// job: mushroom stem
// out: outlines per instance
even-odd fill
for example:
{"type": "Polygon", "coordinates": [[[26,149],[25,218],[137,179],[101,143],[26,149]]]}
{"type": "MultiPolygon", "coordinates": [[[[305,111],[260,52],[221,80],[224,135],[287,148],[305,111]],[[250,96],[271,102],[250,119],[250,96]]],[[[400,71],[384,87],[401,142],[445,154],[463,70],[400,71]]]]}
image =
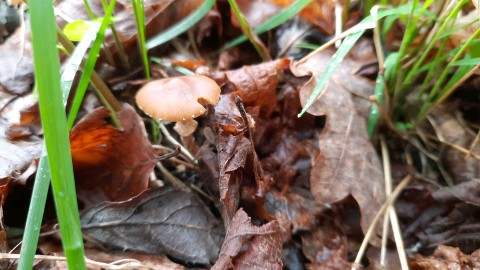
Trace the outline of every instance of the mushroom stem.
{"type": "Polygon", "coordinates": [[[159,126],[161,131],[165,137],[168,141],[175,145],[179,145],[181,153],[183,154],[194,163],[196,163],[195,159],[191,153],[174,138],[167,129],[162,122],[158,121],[159,126]]]}

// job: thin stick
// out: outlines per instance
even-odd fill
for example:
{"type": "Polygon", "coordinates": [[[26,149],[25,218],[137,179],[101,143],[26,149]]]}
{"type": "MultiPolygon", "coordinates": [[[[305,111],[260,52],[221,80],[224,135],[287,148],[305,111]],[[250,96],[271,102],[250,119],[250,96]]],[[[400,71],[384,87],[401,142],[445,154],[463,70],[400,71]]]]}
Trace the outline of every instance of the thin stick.
{"type": "Polygon", "coordinates": [[[369,241],[373,234],[375,228],[379,220],[385,212],[388,206],[392,205],[400,193],[404,188],[411,180],[411,176],[407,175],[399,184],[392,193],[387,199],[375,216],[369,228],[366,233],[353,264],[351,270],[357,270],[361,260],[366,250],[369,241]]]}
{"type": "MultiPolygon", "coordinates": [[[[85,262],[90,265],[91,265],[103,268],[101,269],[115,270],[138,269],[154,269],[150,267],[143,264],[139,261],[134,259],[125,259],[113,262],[109,264],[100,262],[85,258],[85,262]],[[119,265],[115,265],[119,263],[123,263],[119,265]]],[[[39,255],[35,255],[34,260],[61,261],[66,261],[66,257],[61,256],[39,255]]],[[[20,259],[20,254],[0,253],[0,259],[20,259]]]]}
{"type": "MultiPolygon", "coordinates": [[[[408,265],[407,256],[406,257],[403,241],[401,234],[397,215],[394,206],[390,205],[388,208],[388,216],[385,217],[385,220],[388,220],[388,217],[391,221],[392,229],[398,254],[401,267],[402,270],[407,270],[409,269],[408,265]]],[[[382,135],[380,138],[382,154],[384,169],[385,185],[386,195],[389,196],[392,191],[392,182],[390,161],[388,148],[385,141],[385,139],[382,135]]]]}
{"type": "Polygon", "coordinates": [[[170,133],[163,123],[159,122],[159,127],[161,131],[165,137],[168,141],[175,145],[179,145],[181,153],[183,154],[189,159],[193,162],[196,163],[195,159],[191,153],[174,138],[170,133]]]}

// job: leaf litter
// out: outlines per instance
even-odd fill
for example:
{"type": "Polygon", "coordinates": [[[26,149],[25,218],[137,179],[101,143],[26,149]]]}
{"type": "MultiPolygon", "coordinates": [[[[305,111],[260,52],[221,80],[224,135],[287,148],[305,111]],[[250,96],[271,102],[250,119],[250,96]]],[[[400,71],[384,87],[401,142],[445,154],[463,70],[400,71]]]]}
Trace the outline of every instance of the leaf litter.
{"type": "MultiPolygon", "coordinates": [[[[162,154],[168,153],[169,143],[162,136],[154,147],[145,135],[156,127],[144,119],[127,103],[118,113],[124,130],[109,125],[107,109],[101,107],[92,111],[85,105],[82,117],[71,134],[72,154],[79,198],[83,202],[82,223],[89,258],[107,263],[122,258],[133,258],[150,265],[148,260],[157,261],[153,269],[181,269],[188,267],[223,269],[297,269],[348,269],[366,230],[385,199],[382,168],[374,145],[366,136],[365,123],[371,105],[374,83],[363,70],[377,63],[370,40],[361,40],[335,71],[326,88],[303,118],[296,117],[312,90],[312,84],[326,67],[335,51],[326,50],[299,64],[286,57],[259,64],[255,52],[245,44],[216,56],[206,54],[219,39],[227,40],[242,32],[233,21],[228,5],[220,1],[187,37],[178,39],[191,47],[194,37],[199,46],[190,55],[177,40],[174,46],[181,58],[171,56],[170,62],[214,79],[222,88],[222,99],[202,117],[189,149],[195,149],[198,164],[191,164],[179,157],[161,162],[171,175],[186,183],[182,190],[163,183],[164,173],[155,170],[155,164],[162,159],[153,149],[162,149],[162,154]]],[[[476,268],[478,239],[478,144],[474,144],[476,127],[461,121],[450,112],[458,108],[433,111],[428,125],[420,126],[423,134],[440,140],[425,143],[430,156],[436,155],[435,166],[442,166],[453,181],[448,188],[417,182],[406,188],[397,201],[396,205],[412,269],[428,269],[434,266],[476,268]]],[[[12,198],[11,186],[18,183],[29,185],[42,144],[38,116],[33,107],[27,108],[21,99],[30,91],[33,80],[33,69],[28,37],[17,77],[10,74],[16,64],[20,37],[18,31],[0,46],[2,61],[0,76],[0,151],[6,151],[0,158],[2,208],[6,198],[12,198]],[[9,116],[21,110],[22,120],[16,123],[9,116]]],[[[151,36],[184,17],[200,5],[202,1],[146,1],[147,36],[151,36]]],[[[317,30],[315,40],[327,40],[334,29],[334,3],[314,1],[301,12],[302,22],[317,30]]],[[[292,1],[237,1],[253,27],[266,20],[292,1]],[[257,6],[271,7],[265,14],[257,6]]],[[[136,37],[135,24],[129,4],[122,2],[117,7],[115,23],[126,51],[135,55],[136,37]]],[[[106,80],[113,74],[118,96],[128,102],[138,87],[138,73],[108,73],[102,73],[106,80]]],[[[58,6],[59,22],[66,18],[89,19],[82,3],[63,1],[58,6]]],[[[378,267],[380,234],[378,230],[371,241],[372,246],[367,256],[371,269],[378,267]]],[[[43,239],[40,249],[43,253],[62,255],[57,241],[49,237],[43,239]]],[[[397,153],[395,161],[403,164],[393,181],[401,179],[400,175],[413,171],[397,153]]],[[[162,65],[153,65],[156,77],[179,72],[162,65]]],[[[427,162],[428,170],[424,169],[421,176],[425,178],[443,175],[431,170],[432,164],[427,162]]],[[[102,4],[91,0],[94,14],[102,14],[102,4]]],[[[115,53],[117,49],[109,32],[107,39],[108,48],[115,53]]],[[[6,231],[2,230],[2,250],[8,251],[10,245],[5,240],[6,231]]],[[[153,54],[167,55],[173,49],[165,47],[153,54]]],[[[420,159],[422,155],[407,146],[405,151],[420,159]]],[[[52,269],[63,269],[61,263],[52,263],[52,269]]],[[[274,54],[276,46],[264,40],[274,54]]],[[[2,229],[10,222],[2,219],[2,229]]],[[[397,265],[393,260],[384,267],[397,265]]],[[[353,12],[349,21],[356,21],[353,12]]]]}

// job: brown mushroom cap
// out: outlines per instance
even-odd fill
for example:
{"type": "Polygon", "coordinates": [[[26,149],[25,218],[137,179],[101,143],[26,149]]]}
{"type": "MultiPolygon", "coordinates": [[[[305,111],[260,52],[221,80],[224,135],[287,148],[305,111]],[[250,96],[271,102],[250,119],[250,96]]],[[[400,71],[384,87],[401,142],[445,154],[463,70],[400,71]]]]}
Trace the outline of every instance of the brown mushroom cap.
{"type": "Polygon", "coordinates": [[[203,105],[210,104],[214,105],[218,102],[220,94],[220,87],[211,79],[207,77],[199,75],[190,75],[188,76],[182,76],[152,81],[148,83],[139,90],[136,96],[137,105],[147,114],[159,120],[174,122],[183,121],[195,118],[205,113],[205,109],[203,105]]]}

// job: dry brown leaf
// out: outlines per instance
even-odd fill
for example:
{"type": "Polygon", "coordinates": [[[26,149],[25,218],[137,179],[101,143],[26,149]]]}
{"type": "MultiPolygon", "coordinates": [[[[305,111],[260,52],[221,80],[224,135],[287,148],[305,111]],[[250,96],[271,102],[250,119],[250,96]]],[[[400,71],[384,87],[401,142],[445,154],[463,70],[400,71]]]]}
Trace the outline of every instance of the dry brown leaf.
{"type": "Polygon", "coordinates": [[[112,126],[107,124],[105,119],[109,116],[109,111],[103,107],[89,113],[74,127],[70,135],[72,156],[79,196],[86,202],[95,204],[104,201],[119,201],[128,199],[142,192],[148,188],[150,174],[155,164],[155,154],[151,145],[145,135],[146,133],[142,119],[130,105],[124,104],[123,110],[117,113],[124,130],[119,130],[112,126]]]}
{"type": "MultiPolygon", "coordinates": [[[[476,136],[469,132],[468,132],[467,128],[451,113],[456,110],[443,106],[441,106],[432,111],[429,118],[436,132],[436,136],[442,141],[465,149],[469,151],[476,136]]],[[[480,179],[480,160],[472,155],[468,156],[467,154],[447,145],[442,145],[443,150],[441,154],[441,159],[445,168],[451,175],[455,183],[474,181],[480,179]]],[[[475,146],[473,146],[472,153],[480,157],[480,143],[477,142],[475,146]]]]}
{"type": "Polygon", "coordinates": [[[236,269],[240,270],[255,269],[270,269],[268,270],[282,269],[281,253],[282,243],[280,228],[277,221],[272,221],[259,227],[252,225],[250,217],[240,208],[235,215],[227,231],[225,239],[220,252],[220,256],[218,260],[212,268],[212,270],[217,270],[236,269]],[[249,246],[244,249],[245,245],[249,246]]]}
{"type": "MultiPolygon", "coordinates": [[[[359,70],[363,63],[376,61],[370,41],[363,40],[356,45],[349,56],[341,63],[332,76],[326,87],[307,112],[314,115],[326,115],[326,125],[319,138],[320,152],[311,171],[311,186],[312,192],[317,200],[322,203],[332,203],[340,201],[351,194],[359,204],[362,216],[361,225],[365,233],[377,212],[385,200],[382,169],[377,154],[366,133],[366,121],[369,105],[367,97],[373,93],[373,82],[355,75],[355,71],[359,70]]],[[[307,61],[291,69],[297,75],[315,75],[300,91],[301,101],[304,105],[311,94],[317,78],[323,73],[333,55],[333,51],[324,51],[317,54],[307,61]]],[[[378,238],[373,237],[374,243],[378,243],[378,238]]]]}

